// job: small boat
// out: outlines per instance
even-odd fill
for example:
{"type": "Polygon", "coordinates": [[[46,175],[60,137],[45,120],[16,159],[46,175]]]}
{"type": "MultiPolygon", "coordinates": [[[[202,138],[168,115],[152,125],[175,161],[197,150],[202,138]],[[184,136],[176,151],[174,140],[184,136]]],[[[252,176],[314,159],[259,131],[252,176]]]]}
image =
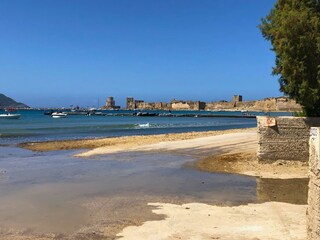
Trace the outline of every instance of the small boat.
{"type": "Polygon", "coordinates": [[[10,108],[9,108],[5,109],[5,111],[7,113],[1,114],[0,113],[0,118],[3,119],[19,119],[21,116],[21,114],[15,113],[10,113],[12,112],[16,112],[16,109],[10,108]]]}
{"type": "Polygon", "coordinates": [[[3,119],[19,119],[21,116],[21,114],[6,113],[4,114],[0,114],[0,118],[3,119]]]}
{"type": "Polygon", "coordinates": [[[156,113],[143,112],[139,112],[135,115],[138,116],[148,117],[151,116],[156,116],[160,115],[156,113]]]}
{"type": "Polygon", "coordinates": [[[55,112],[51,114],[52,118],[66,118],[67,116],[67,114],[62,112],[55,112]]]}

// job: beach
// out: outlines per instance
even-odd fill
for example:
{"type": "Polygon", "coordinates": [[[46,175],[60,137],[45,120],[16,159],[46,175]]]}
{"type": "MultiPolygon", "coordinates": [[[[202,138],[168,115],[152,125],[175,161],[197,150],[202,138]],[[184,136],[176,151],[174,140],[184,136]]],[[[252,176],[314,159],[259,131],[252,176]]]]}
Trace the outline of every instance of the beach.
{"type": "MultiPolygon", "coordinates": [[[[246,201],[233,204],[227,201],[222,205],[223,199],[216,203],[192,197],[178,197],[175,193],[161,197],[148,194],[143,197],[137,193],[126,198],[126,194],[112,198],[95,198],[84,205],[95,212],[100,212],[95,217],[94,224],[80,231],[85,236],[89,239],[97,239],[92,236],[104,237],[112,240],[116,235],[122,239],[250,239],[306,239],[306,226],[305,222],[307,177],[308,167],[304,163],[280,161],[269,163],[261,163],[256,160],[257,137],[255,128],[248,129],[237,129],[222,131],[198,132],[144,136],[134,136],[99,139],[58,141],[21,144],[21,146],[36,151],[78,150],[74,155],[78,158],[88,161],[106,161],[105,156],[119,154],[142,156],[146,154],[155,156],[163,154],[172,154],[182,158],[190,157],[195,160],[184,163],[184,168],[204,172],[216,174],[236,174],[257,177],[256,189],[257,202],[246,201]],[[107,225],[105,216],[114,215],[114,211],[120,213],[107,225]],[[115,205],[117,201],[119,205],[115,205]]],[[[202,185],[206,185],[207,179],[202,179],[202,185]]],[[[128,157],[125,161],[132,161],[128,157]]],[[[234,190],[238,194],[242,194],[234,190]]]]}
{"type": "Polygon", "coordinates": [[[246,129],[236,129],[220,131],[194,132],[139,136],[130,136],[122,137],[80,140],[55,141],[26,143],[20,144],[21,147],[35,151],[52,151],[63,150],[86,149],[86,150],[74,155],[78,157],[93,158],[100,155],[124,152],[171,152],[177,154],[183,154],[190,155],[198,159],[194,166],[198,169],[203,171],[229,173],[234,173],[257,177],[286,179],[291,178],[306,178],[308,169],[307,164],[299,161],[295,162],[282,160],[268,163],[259,163],[256,157],[257,141],[257,135],[255,127],[246,129]]]}
{"type": "Polygon", "coordinates": [[[256,1],[149,1],[145,0],[103,1],[15,1],[5,0],[0,3],[2,36],[0,45],[2,60],[0,106],[0,240],[261,240],[320,240],[320,118],[320,70],[320,1],[292,1],[288,0],[256,1]]]}

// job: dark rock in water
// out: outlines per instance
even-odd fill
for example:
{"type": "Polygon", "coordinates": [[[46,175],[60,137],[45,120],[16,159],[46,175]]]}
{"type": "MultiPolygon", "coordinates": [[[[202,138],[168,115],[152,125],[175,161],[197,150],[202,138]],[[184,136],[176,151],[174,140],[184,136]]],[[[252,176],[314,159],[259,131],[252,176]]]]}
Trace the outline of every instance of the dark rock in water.
{"type": "Polygon", "coordinates": [[[30,107],[22,103],[18,102],[17,102],[14,100],[8,97],[3,94],[0,93],[0,109],[9,108],[30,108],[30,107]]]}

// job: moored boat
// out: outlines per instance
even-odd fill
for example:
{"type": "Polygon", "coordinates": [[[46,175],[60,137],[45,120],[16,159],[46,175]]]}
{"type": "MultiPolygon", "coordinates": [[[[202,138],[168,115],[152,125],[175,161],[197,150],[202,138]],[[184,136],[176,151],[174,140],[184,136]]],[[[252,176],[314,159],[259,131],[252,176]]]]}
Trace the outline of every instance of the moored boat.
{"type": "Polygon", "coordinates": [[[21,116],[22,115],[17,113],[13,113],[11,112],[16,112],[16,109],[12,108],[8,108],[4,110],[6,111],[5,112],[4,114],[0,114],[0,118],[3,119],[19,119],[21,116]]]}
{"type": "Polygon", "coordinates": [[[51,114],[52,118],[66,118],[67,116],[67,114],[62,112],[55,112],[51,114]]]}
{"type": "Polygon", "coordinates": [[[3,113],[5,114],[0,114],[0,118],[3,119],[19,119],[21,116],[21,114],[17,114],[7,113],[3,113]]]}

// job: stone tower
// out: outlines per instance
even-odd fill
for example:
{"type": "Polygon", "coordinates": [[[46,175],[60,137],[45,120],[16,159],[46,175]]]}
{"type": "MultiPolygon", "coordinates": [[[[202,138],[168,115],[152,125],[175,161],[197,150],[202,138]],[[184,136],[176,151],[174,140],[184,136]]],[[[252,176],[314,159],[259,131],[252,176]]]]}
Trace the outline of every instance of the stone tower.
{"type": "Polygon", "coordinates": [[[242,101],[242,95],[234,95],[233,98],[233,103],[243,102],[242,101]]]}
{"type": "Polygon", "coordinates": [[[111,96],[109,96],[106,102],[106,108],[109,109],[113,109],[115,106],[115,102],[113,97],[111,96]]]}
{"type": "Polygon", "coordinates": [[[131,108],[131,110],[135,108],[135,105],[134,98],[130,97],[127,97],[126,102],[126,108],[130,110],[131,108]]]}

